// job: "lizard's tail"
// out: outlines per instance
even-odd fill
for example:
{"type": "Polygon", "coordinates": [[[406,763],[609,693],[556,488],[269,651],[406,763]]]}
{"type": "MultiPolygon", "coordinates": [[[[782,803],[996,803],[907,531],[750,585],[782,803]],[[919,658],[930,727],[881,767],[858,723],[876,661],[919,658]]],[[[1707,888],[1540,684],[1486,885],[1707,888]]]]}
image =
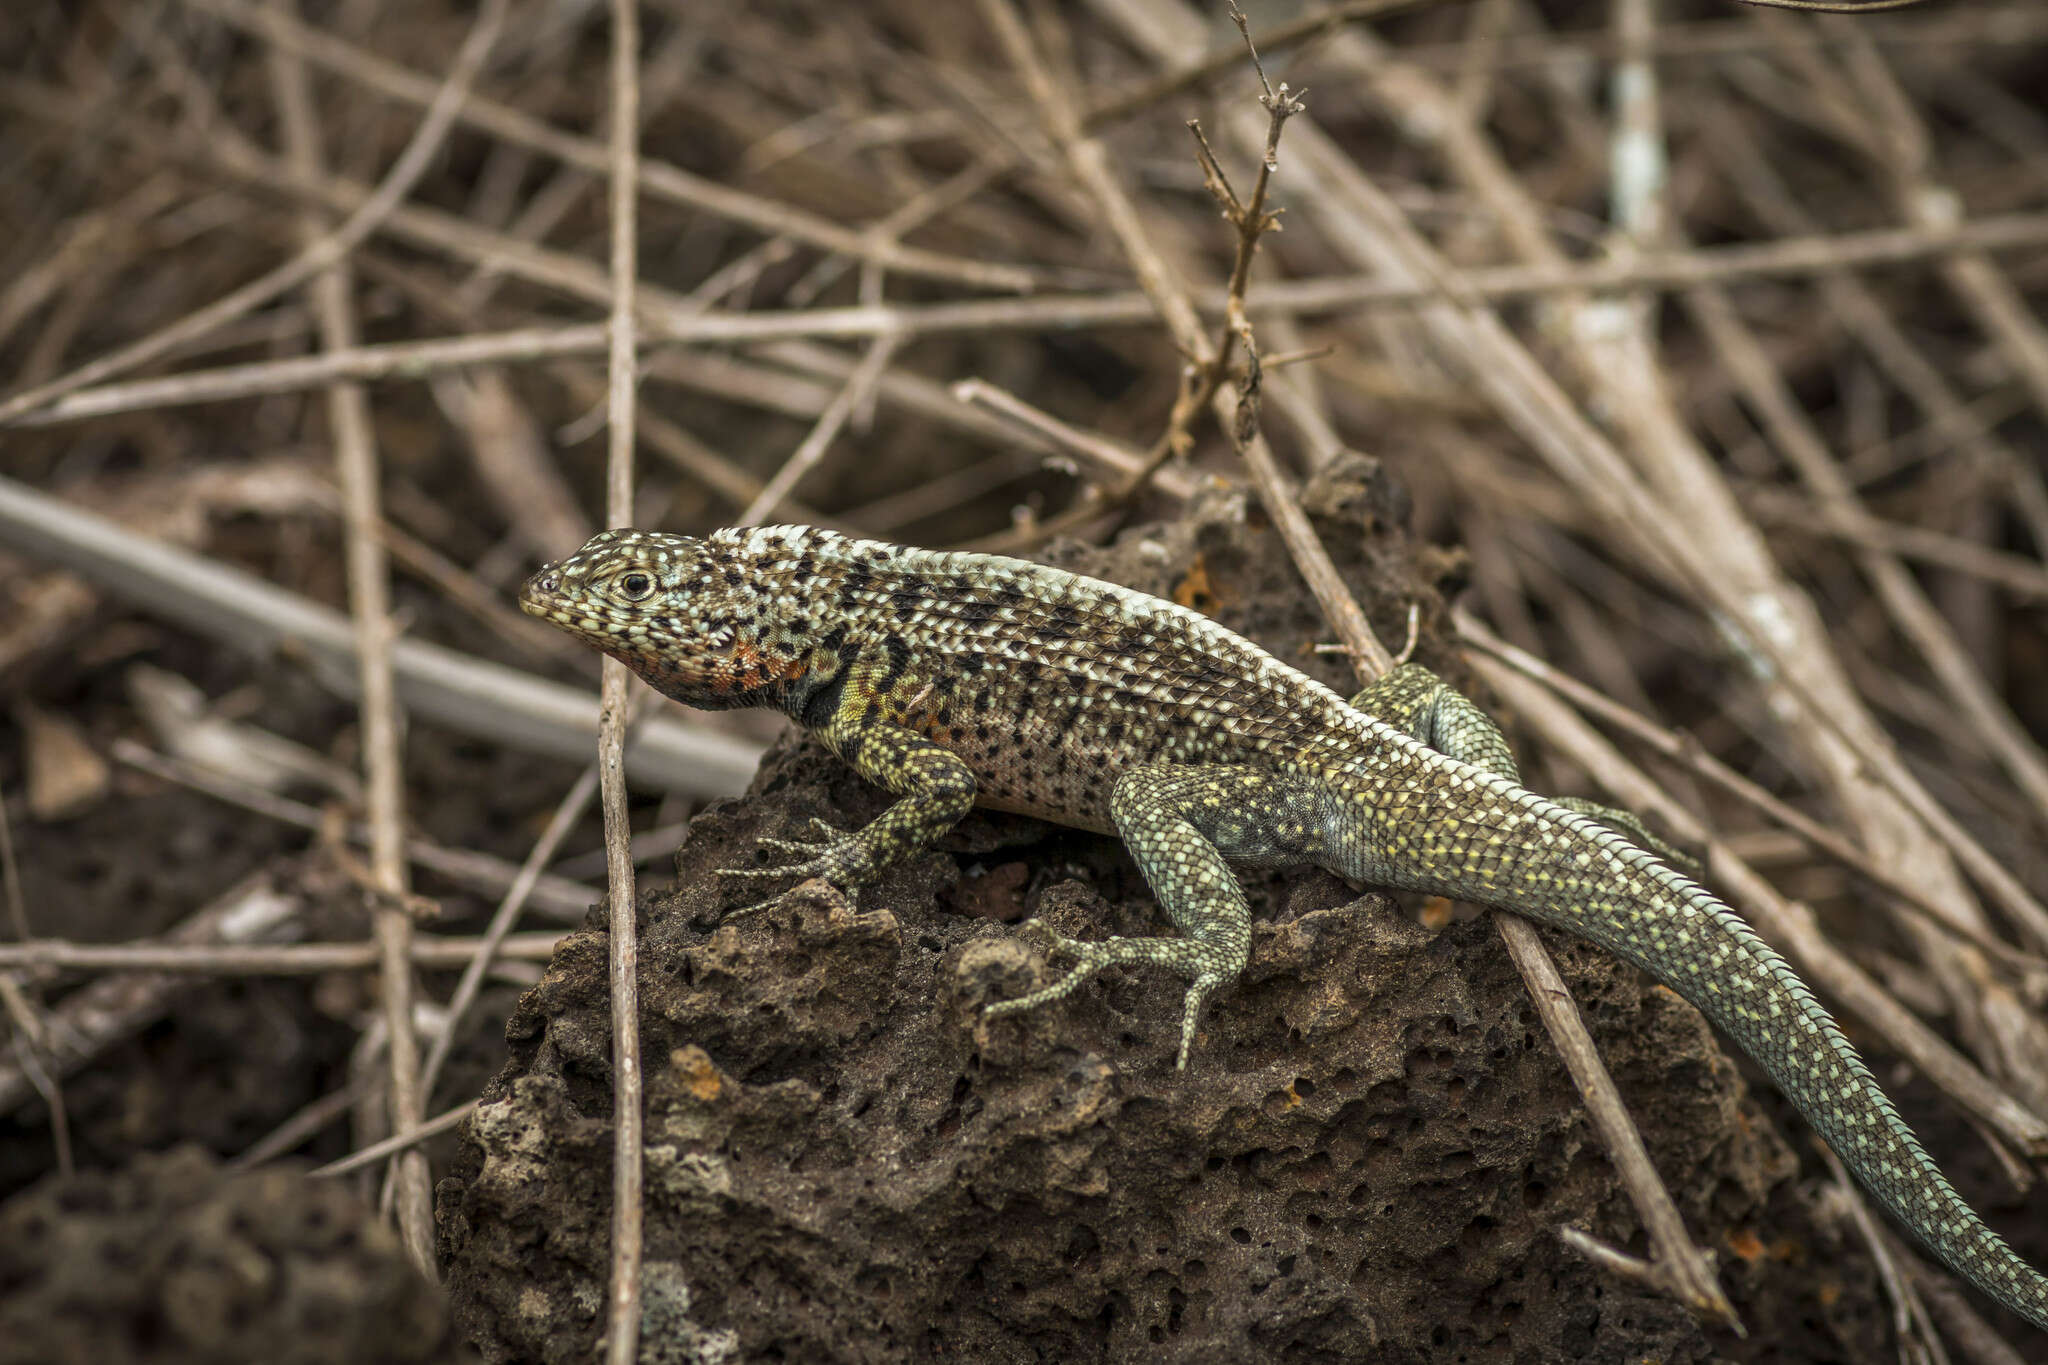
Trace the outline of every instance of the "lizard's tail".
{"type": "Polygon", "coordinates": [[[2048,1280],[2019,1257],[1960,1197],[1896,1111],[1858,1054],[1792,967],[1722,901],[1606,828],[1541,797],[1510,787],[1503,796],[1502,818],[1489,831],[1489,857],[1464,860],[1467,871],[1436,891],[1512,910],[1586,938],[1644,969],[1696,1006],[1758,1062],[1867,1189],[1932,1252],[1961,1275],[2037,1326],[2048,1329],[2048,1280]]]}

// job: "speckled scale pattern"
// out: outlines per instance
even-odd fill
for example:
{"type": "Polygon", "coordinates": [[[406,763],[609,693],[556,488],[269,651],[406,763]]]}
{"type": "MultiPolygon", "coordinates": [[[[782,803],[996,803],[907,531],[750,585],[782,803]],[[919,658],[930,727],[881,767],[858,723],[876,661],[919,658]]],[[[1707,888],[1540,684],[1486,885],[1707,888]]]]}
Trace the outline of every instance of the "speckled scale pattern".
{"type": "Polygon", "coordinates": [[[1188,978],[1179,1060],[1185,1066],[1204,1000],[1242,971],[1250,945],[1249,908],[1229,864],[1319,864],[1356,882],[1439,894],[1509,909],[1602,945],[1674,988],[1756,1059],[1869,1190],[1944,1262],[2031,1321],[2048,1328],[2048,1284],[1968,1209],[1902,1121],[1850,1044],[1787,963],[1714,896],[1667,864],[1670,854],[1625,813],[1525,791],[1499,729],[1467,700],[1411,664],[1348,702],[1197,612],[1114,585],[1007,557],[920,551],[801,526],[723,530],[704,538],[610,530],[527,582],[521,606],[624,662],[660,691],[693,707],[776,707],[807,726],[856,770],[900,799],[863,831],[771,845],[790,861],[734,874],[751,880],[823,876],[850,892],[944,832],[976,803],[1123,837],[1179,936],[1051,942],[1074,965],[1045,988],[989,1007],[994,1018],[1059,1000],[1105,965],[1160,965],[1188,978]]]}

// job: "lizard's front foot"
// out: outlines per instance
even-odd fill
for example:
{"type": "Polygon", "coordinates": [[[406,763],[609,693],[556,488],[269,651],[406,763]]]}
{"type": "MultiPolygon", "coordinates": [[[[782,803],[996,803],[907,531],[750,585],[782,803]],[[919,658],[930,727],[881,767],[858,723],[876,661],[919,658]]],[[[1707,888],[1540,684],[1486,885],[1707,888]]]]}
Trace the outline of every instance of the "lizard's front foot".
{"type": "MultiPolygon", "coordinates": [[[[794,878],[793,884],[820,877],[852,901],[860,885],[870,879],[871,861],[857,836],[840,830],[815,817],[809,822],[816,839],[796,840],[763,837],[757,840],[757,846],[780,854],[793,855],[796,860],[765,868],[717,868],[715,876],[739,879],[794,878]]],[[[774,906],[787,894],[786,890],[766,899],[731,912],[728,917],[753,913],[774,906]]]]}

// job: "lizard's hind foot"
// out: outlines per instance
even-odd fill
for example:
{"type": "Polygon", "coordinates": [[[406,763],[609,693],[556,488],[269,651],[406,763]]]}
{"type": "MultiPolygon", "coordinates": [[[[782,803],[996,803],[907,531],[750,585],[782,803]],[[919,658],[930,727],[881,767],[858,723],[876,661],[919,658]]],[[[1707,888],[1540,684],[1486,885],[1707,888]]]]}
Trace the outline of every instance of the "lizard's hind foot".
{"type": "Polygon", "coordinates": [[[1105,967],[1126,963],[1164,966],[1192,979],[1186,996],[1176,1069],[1185,1069],[1205,1000],[1226,978],[1214,969],[1215,950],[1197,940],[1157,937],[1116,937],[1088,942],[1059,936],[1034,922],[1025,926],[1025,930],[1044,944],[1049,954],[1074,959],[1074,965],[1055,982],[1022,996],[991,1003],[983,1009],[984,1021],[1031,1010],[1068,996],[1105,967]]]}

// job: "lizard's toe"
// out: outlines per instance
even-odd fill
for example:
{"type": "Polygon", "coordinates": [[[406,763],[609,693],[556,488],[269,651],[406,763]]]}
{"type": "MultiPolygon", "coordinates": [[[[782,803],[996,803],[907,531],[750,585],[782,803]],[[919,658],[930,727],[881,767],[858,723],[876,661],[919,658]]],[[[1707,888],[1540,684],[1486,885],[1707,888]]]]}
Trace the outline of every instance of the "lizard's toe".
{"type": "Polygon", "coordinates": [[[1062,936],[1037,919],[1030,919],[1019,926],[1018,937],[1029,941],[1049,956],[1054,956],[1075,953],[1085,945],[1077,941],[1062,936]]]}
{"type": "Polygon", "coordinates": [[[1192,982],[1184,998],[1183,1022],[1176,1064],[1176,1070],[1185,1070],[1195,1038],[1202,1008],[1207,998],[1224,980],[1219,974],[1203,973],[1192,982]]]}
{"type": "Polygon", "coordinates": [[[769,909],[783,902],[789,893],[785,891],[763,900],[725,912],[718,922],[722,923],[769,909]]]}
{"type": "Polygon", "coordinates": [[[741,879],[790,878],[798,881],[820,876],[845,892],[863,880],[858,839],[814,817],[810,822],[812,828],[820,837],[816,839],[789,839],[763,836],[756,840],[756,847],[787,860],[780,863],[761,867],[716,869],[717,876],[741,879]]]}
{"type": "Polygon", "coordinates": [[[1065,997],[1102,969],[1121,959],[1115,951],[1116,940],[1086,941],[1068,939],[1033,921],[1023,927],[1044,944],[1050,954],[1076,958],[1075,964],[1055,982],[1023,996],[992,1003],[983,1009],[984,1018],[994,1018],[1026,1011],[1065,997]]]}
{"type": "MultiPolygon", "coordinates": [[[[725,912],[721,919],[722,922],[768,910],[789,900],[805,881],[817,879],[815,875],[802,878],[797,884],[763,900],[725,912]]],[[[857,909],[857,888],[828,881],[843,899],[849,909],[857,909]]],[[[773,869],[779,874],[792,869],[773,869]]]]}
{"type": "Polygon", "coordinates": [[[788,839],[769,837],[762,837],[756,840],[757,847],[796,856],[807,861],[817,858],[831,844],[810,840],[788,839]]]}
{"type": "Polygon", "coordinates": [[[797,865],[750,868],[719,868],[714,870],[715,876],[739,879],[757,879],[782,877],[799,870],[797,865]]]}

